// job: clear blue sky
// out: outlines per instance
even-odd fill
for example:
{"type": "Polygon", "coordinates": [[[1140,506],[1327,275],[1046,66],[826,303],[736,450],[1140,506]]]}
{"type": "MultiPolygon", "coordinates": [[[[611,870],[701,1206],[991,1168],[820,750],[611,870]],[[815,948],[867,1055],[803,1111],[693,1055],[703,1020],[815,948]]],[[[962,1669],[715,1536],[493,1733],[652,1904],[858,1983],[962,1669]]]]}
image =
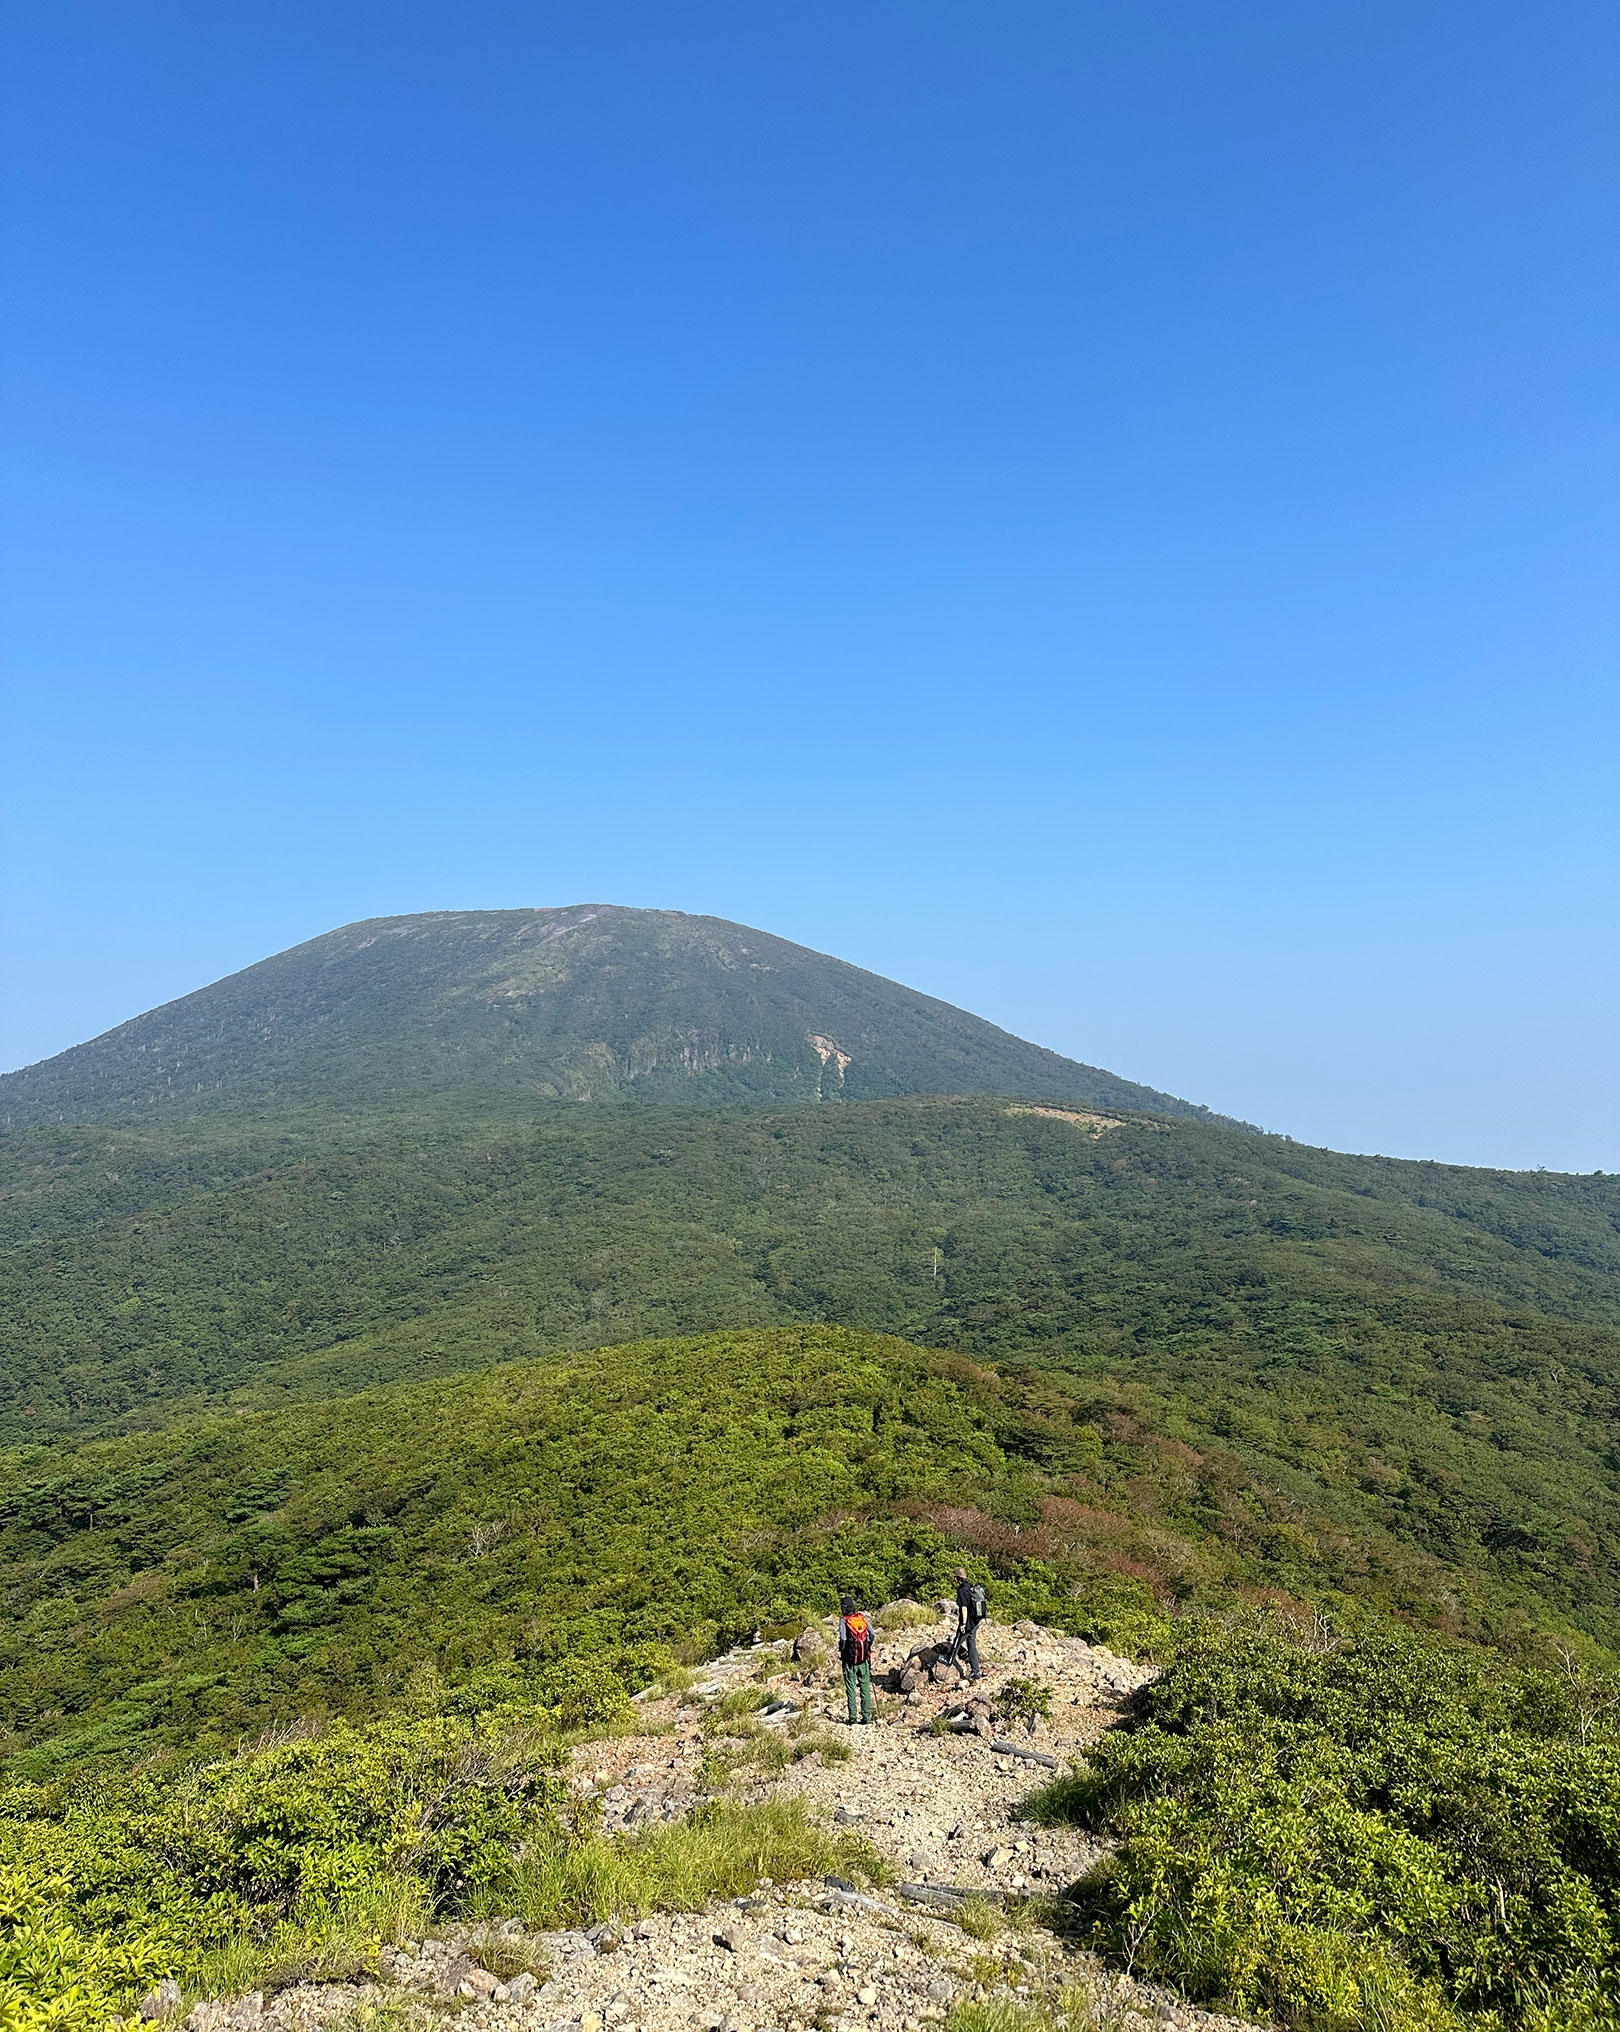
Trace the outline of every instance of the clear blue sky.
{"type": "Polygon", "coordinates": [[[942,995],[1061,1050],[1317,1143],[1515,1165],[1620,1169],[1615,963],[1620,17],[1608,1],[1326,4],[670,5],[59,0],[7,16],[3,336],[8,1005],[0,1063],[27,1062],[335,923],[384,912],[607,900],[717,913],[773,929],[942,995]]]}

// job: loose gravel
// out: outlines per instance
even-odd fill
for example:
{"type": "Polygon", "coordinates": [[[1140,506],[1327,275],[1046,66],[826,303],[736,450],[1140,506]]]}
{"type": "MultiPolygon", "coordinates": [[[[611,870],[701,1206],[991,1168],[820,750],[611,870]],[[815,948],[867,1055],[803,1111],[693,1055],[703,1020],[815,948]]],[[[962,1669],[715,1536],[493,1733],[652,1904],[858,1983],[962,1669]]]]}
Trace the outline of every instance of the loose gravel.
{"type": "Polygon", "coordinates": [[[880,1711],[872,1725],[849,1727],[828,1628],[787,1644],[745,1646],[708,1665],[696,1687],[640,1699],[638,1731],[588,1743],[575,1753],[570,1778],[580,1796],[598,1799],[610,1833],[677,1819],[707,1795],[714,1781],[703,1717],[724,1695],[754,1683],[783,1706],[757,1724],[802,1754],[779,1773],[741,1762],[723,1782],[730,1797],[804,1797],[812,1814],[859,1831],[894,1868],[897,1882],[870,1894],[824,1882],[766,1885],[737,1903],[582,1932],[529,1935],[513,1920],[487,1928],[443,1928],[438,1938],[384,1952],[379,1983],[296,1987],[266,2003],[257,1997],[197,2006],[190,2032],[319,2032],[341,2025],[435,2029],[453,2017],[461,2032],[921,2032],[942,2022],[957,2001],[997,1996],[1114,2032],[1179,2026],[1253,2032],[1253,2028],[1107,1971],[1035,1917],[1100,1860],[1106,1846],[1076,1830],[1043,1830],[1018,1819],[1018,1803],[1112,1724],[1148,1673],[1125,1658],[1027,1622],[982,1631],[983,1682],[970,1688],[932,1670],[952,1623],[914,1605],[893,1605],[872,1659],[880,1711]],[[1001,1720],[985,1709],[1011,1678],[1050,1689],[1050,1712],[1030,1723],[1001,1720]],[[1002,1906],[999,1930],[986,1940],[953,1922],[963,1892],[976,1900],[963,1917],[1002,1906]],[[500,1982],[485,1965],[528,1961],[537,1972],[500,1982]],[[819,1739],[847,1746],[847,1760],[804,1746],[819,1739]]]}

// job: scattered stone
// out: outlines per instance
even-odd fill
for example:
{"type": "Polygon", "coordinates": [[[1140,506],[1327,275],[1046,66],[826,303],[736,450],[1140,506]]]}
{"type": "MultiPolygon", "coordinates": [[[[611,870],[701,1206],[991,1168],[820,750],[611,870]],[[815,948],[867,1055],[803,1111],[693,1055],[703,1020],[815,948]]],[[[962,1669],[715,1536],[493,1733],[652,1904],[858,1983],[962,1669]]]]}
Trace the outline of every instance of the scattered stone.
{"type": "MultiPolygon", "coordinates": [[[[1066,1987],[1089,1992],[1096,2021],[1145,2026],[1168,1993],[1103,1973],[1082,1949],[1035,1922],[1016,1937],[981,1943],[958,1928],[965,1899],[1017,1905],[1033,1886],[1049,1892],[1083,1878],[1109,1852],[1110,1843],[1071,1827],[1030,1832],[1018,1819],[1022,1798],[1116,1723],[1119,1702],[1153,1675],[1103,1649],[1033,1627],[1020,1634],[994,1622],[980,1633],[986,1680],[968,1690],[947,1660],[955,1606],[945,1602],[936,1625],[911,1628],[891,1644],[880,1629],[873,1665],[890,1695],[882,1728],[839,1731],[851,1755],[831,1763],[812,1753],[777,1773],[742,1766],[729,1788],[747,1799],[800,1798],[824,1825],[861,1830],[909,1880],[875,1897],[856,1891],[847,1877],[772,1887],[702,1915],[656,1914],[623,1929],[592,1928],[603,1954],[578,1931],[531,1937],[533,1953],[549,1955],[553,1974],[543,1986],[455,2001],[456,2032],[811,2032],[935,2032],[954,2002],[972,1995],[1024,2000],[1033,2016],[1047,2015],[1066,1987]],[[1052,1685],[1052,1712],[1029,1737],[1034,1757],[996,1735],[990,1698],[1008,1672],[1052,1685]],[[1007,1992],[956,1973],[986,1953],[1004,1967],[1007,1992]]],[[[642,1736],[599,1741],[576,1752],[574,1785],[600,1761],[599,1796],[611,1793],[609,1830],[673,1819],[703,1798],[700,1698],[660,1694],[637,1709],[642,1736]]],[[[821,1629],[796,1642],[793,1680],[767,1678],[788,1665],[787,1644],[766,1655],[742,1646],[707,1667],[708,1699],[746,1687],[823,1689],[842,1705],[821,1629]]],[[[320,1991],[300,1988],[277,1999],[259,2032],[349,2032],[327,2015],[320,1991]]],[[[444,1922],[441,1960],[401,1966],[389,1979],[425,1991],[448,1959],[477,1957],[479,1933],[444,1922]]],[[[1253,2032],[1180,2006],[1177,2023],[1253,2032]]],[[[450,2032],[448,2019],[413,2024],[409,2032],[450,2032]]],[[[339,1991],[352,2018],[357,1991],[339,1991]]]]}
{"type": "Polygon", "coordinates": [[[242,1998],[204,2001],[194,2007],[185,2021],[186,2032],[252,2032],[260,2025],[264,2007],[263,1993],[255,1991],[242,1998]]]}
{"type": "Polygon", "coordinates": [[[138,2014],[142,2020],[153,2021],[173,2015],[178,2009],[183,1999],[179,1984],[173,1977],[165,1977],[138,2003],[138,2014]]]}

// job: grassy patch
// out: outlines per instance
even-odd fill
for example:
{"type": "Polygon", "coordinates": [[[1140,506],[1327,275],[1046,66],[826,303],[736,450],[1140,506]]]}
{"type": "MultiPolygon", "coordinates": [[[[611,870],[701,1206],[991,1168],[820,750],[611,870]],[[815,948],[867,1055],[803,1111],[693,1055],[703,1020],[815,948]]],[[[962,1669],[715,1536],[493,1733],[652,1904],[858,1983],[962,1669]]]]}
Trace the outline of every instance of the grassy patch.
{"type": "Polygon", "coordinates": [[[848,1742],[829,1730],[812,1728],[794,1736],[792,1744],[792,1758],[798,1761],[812,1754],[820,1754],[825,1762],[846,1762],[852,1757],[852,1750],[848,1742]]]}
{"type": "Polygon", "coordinates": [[[653,1912],[698,1910],[715,1899],[742,1895],[767,1877],[778,1883],[835,1872],[877,1880],[882,1873],[877,1856],[860,1836],[828,1830],[811,1821],[801,1799],[787,1799],[747,1805],[716,1800],[681,1822],[617,1840],[598,1838],[562,1847],[542,1846],[517,1859],[483,1901],[490,1912],[511,1912],[534,1928],[561,1928],[643,1916],[653,1912]]]}
{"type": "Polygon", "coordinates": [[[757,1727],[744,1736],[728,1738],[709,1746],[700,1762],[699,1778],[705,1789],[718,1790],[731,1778],[743,1772],[758,1775],[774,1775],[786,1769],[790,1759],[789,1745],[780,1734],[757,1727]]]}
{"type": "Polygon", "coordinates": [[[961,1902],[949,1915],[955,1924],[971,1938],[983,1941],[997,1937],[1003,1930],[1003,1917],[998,1907],[985,1898],[969,1897],[961,1902]]]}
{"type": "Polygon", "coordinates": [[[916,1601],[902,1598],[886,1605],[874,1618],[880,1635],[890,1636],[933,1623],[936,1619],[933,1612],[916,1601]]]}
{"type": "Polygon", "coordinates": [[[762,1685],[746,1685],[735,1689],[722,1696],[706,1712],[704,1728],[718,1728],[722,1725],[753,1713],[768,1703],[770,1697],[762,1685]]]}
{"type": "Polygon", "coordinates": [[[997,1719],[1006,1724],[1022,1722],[1032,1729],[1037,1719],[1050,1716],[1052,1693],[1050,1687],[1027,1678],[1015,1677],[1005,1682],[996,1692],[993,1705],[997,1719]]]}
{"type": "MultiPolygon", "coordinates": [[[[954,2005],[945,2022],[944,2032],[1125,2032],[1143,2021],[1119,1998],[1078,1986],[1068,1986],[1053,1996],[1024,2000],[1002,1994],[982,2000],[963,1999],[954,2005]]],[[[1004,1979],[1005,1971],[997,1969],[996,1980],[1004,1979]]],[[[1377,2027],[1368,2027],[1366,2032],[1379,2032],[1377,2027]]]]}
{"type": "MultiPolygon", "coordinates": [[[[946,2032],[1053,2032],[1057,2021],[1053,2014],[1005,1997],[993,1997],[984,2001],[963,2000],[955,2005],[946,2019],[946,2032]]],[[[989,1981],[998,1981],[1003,1972],[998,1967],[988,1977],[989,1981]]]]}

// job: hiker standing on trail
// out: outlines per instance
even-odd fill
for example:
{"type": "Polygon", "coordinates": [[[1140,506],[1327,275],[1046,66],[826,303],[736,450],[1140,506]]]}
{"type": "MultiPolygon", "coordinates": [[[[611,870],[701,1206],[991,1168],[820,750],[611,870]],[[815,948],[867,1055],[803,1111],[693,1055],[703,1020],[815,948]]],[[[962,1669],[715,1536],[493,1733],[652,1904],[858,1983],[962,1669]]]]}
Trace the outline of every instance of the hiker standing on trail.
{"type": "Polygon", "coordinates": [[[981,1583],[970,1582],[966,1569],[958,1568],[956,1572],[956,1600],[958,1615],[957,1632],[951,1648],[953,1660],[960,1647],[965,1643],[971,1679],[976,1680],[983,1676],[977,1646],[977,1628],[988,1616],[987,1591],[981,1583]]]}
{"type": "Polygon", "coordinates": [[[846,1595],[841,1598],[840,1610],[839,1653],[848,1708],[849,1724],[870,1724],[874,1718],[870,1663],[873,1639],[872,1626],[867,1616],[857,1610],[853,1597],[846,1595]],[[857,1688],[860,1696],[860,1712],[857,1716],[857,1688]]]}

